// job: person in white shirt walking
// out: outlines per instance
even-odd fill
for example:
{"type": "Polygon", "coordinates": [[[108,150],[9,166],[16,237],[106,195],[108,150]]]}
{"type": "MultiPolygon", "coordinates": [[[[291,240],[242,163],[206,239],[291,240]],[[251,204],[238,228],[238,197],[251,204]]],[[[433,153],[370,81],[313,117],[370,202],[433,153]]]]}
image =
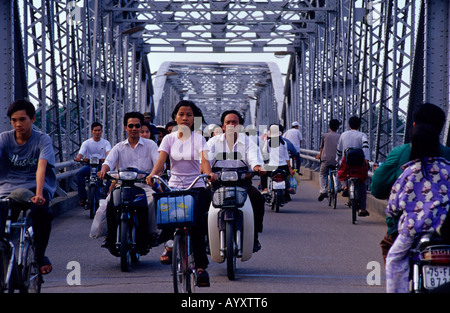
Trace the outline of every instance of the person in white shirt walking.
{"type": "MultiPolygon", "coordinates": [[[[100,159],[105,159],[107,155],[111,149],[111,145],[109,141],[102,138],[103,130],[102,124],[98,122],[94,122],[91,126],[91,130],[92,138],[89,139],[83,142],[78,153],[78,154],[74,160],[78,162],[82,160],[83,158],[88,159],[92,157],[96,157],[100,159]]],[[[78,205],[80,206],[84,206],[86,202],[87,195],[85,183],[86,179],[90,174],[90,165],[84,165],[77,173],[77,182],[79,202],[78,205]]]]}
{"type": "Polygon", "coordinates": [[[296,169],[300,174],[300,162],[301,164],[300,151],[301,145],[303,138],[299,128],[300,128],[299,122],[295,121],[294,121],[291,126],[293,127],[285,132],[283,137],[291,142],[294,146],[297,152],[295,156],[296,162],[294,169],[296,169]]]}

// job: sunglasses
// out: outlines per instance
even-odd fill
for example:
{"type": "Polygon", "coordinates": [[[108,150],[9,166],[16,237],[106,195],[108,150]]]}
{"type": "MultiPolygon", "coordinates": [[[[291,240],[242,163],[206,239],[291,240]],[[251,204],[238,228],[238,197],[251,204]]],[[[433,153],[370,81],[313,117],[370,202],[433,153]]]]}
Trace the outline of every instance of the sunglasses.
{"type": "Polygon", "coordinates": [[[141,124],[128,124],[127,127],[130,128],[140,128],[141,126],[141,124]]]}

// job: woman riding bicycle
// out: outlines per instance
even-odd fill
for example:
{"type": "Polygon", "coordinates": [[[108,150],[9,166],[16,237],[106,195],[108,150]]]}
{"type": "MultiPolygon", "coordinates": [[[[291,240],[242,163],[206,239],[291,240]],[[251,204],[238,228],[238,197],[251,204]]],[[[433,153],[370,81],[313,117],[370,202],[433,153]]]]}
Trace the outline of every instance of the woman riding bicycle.
{"type": "MultiPolygon", "coordinates": [[[[212,182],[215,180],[215,174],[211,172],[210,164],[207,158],[208,150],[205,138],[194,131],[194,121],[200,118],[200,125],[204,120],[201,110],[191,101],[181,100],[173,110],[172,117],[177,124],[177,130],[165,136],[162,141],[159,148],[159,157],[157,162],[151,173],[147,178],[147,183],[153,187],[152,177],[159,174],[163,171],[166,160],[169,156],[171,167],[171,176],[169,182],[169,187],[183,189],[188,187],[200,173],[210,174],[212,182]]],[[[198,275],[197,282],[197,286],[201,287],[205,287],[209,286],[209,276],[206,270],[208,262],[206,251],[205,238],[207,226],[205,217],[207,212],[208,205],[207,200],[209,197],[205,187],[204,181],[199,180],[192,189],[200,191],[199,201],[196,214],[198,222],[196,226],[192,228],[192,234],[193,252],[198,275]]],[[[168,240],[172,234],[168,231],[164,230],[161,234],[159,241],[162,243],[168,240]]],[[[164,253],[162,257],[166,257],[164,253]]]]}

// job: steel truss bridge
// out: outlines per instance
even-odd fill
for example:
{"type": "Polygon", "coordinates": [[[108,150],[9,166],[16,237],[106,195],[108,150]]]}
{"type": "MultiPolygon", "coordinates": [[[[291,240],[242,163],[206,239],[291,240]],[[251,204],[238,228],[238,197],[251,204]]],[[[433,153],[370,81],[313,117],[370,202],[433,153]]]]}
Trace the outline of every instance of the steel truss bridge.
{"type": "MultiPolygon", "coordinates": [[[[123,114],[128,111],[153,112],[156,125],[168,122],[172,108],[181,98],[190,99],[201,106],[208,122],[217,124],[221,111],[232,108],[242,111],[247,123],[257,126],[278,122],[289,127],[292,121],[300,121],[306,149],[317,150],[321,133],[326,132],[329,119],[336,118],[342,121],[344,131],[351,115],[360,115],[363,120],[362,130],[368,134],[373,161],[382,161],[393,147],[408,141],[408,133],[414,108],[424,102],[430,102],[442,107],[449,117],[449,69],[450,53],[448,0],[284,0],[196,0],[192,1],[122,0],[0,0],[0,48],[1,58],[0,87],[0,132],[11,128],[5,113],[10,103],[19,98],[27,98],[37,106],[38,115],[37,126],[52,137],[58,162],[73,159],[83,141],[90,137],[89,125],[95,121],[103,122],[106,138],[114,144],[123,138],[123,114]],[[149,60],[157,53],[219,53],[240,53],[248,59],[255,53],[268,53],[290,58],[288,72],[283,76],[275,63],[253,62],[166,62],[158,69],[150,69],[149,60]]],[[[450,145],[448,120],[442,135],[442,143],[450,145]]]]}

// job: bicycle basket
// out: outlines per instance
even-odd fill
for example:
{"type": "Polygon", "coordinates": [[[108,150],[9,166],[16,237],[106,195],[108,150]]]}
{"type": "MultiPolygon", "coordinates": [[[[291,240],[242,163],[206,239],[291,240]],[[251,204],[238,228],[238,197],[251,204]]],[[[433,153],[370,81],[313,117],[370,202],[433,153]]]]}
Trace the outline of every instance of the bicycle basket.
{"type": "Polygon", "coordinates": [[[236,186],[222,186],[213,192],[212,203],[214,207],[219,208],[230,206],[242,207],[246,201],[247,195],[247,190],[244,188],[236,186]]]}
{"type": "Polygon", "coordinates": [[[199,192],[194,190],[187,191],[177,191],[158,193],[154,193],[153,196],[156,207],[157,224],[158,228],[172,227],[181,227],[194,226],[196,223],[196,207],[198,203],[199,192]]]}

